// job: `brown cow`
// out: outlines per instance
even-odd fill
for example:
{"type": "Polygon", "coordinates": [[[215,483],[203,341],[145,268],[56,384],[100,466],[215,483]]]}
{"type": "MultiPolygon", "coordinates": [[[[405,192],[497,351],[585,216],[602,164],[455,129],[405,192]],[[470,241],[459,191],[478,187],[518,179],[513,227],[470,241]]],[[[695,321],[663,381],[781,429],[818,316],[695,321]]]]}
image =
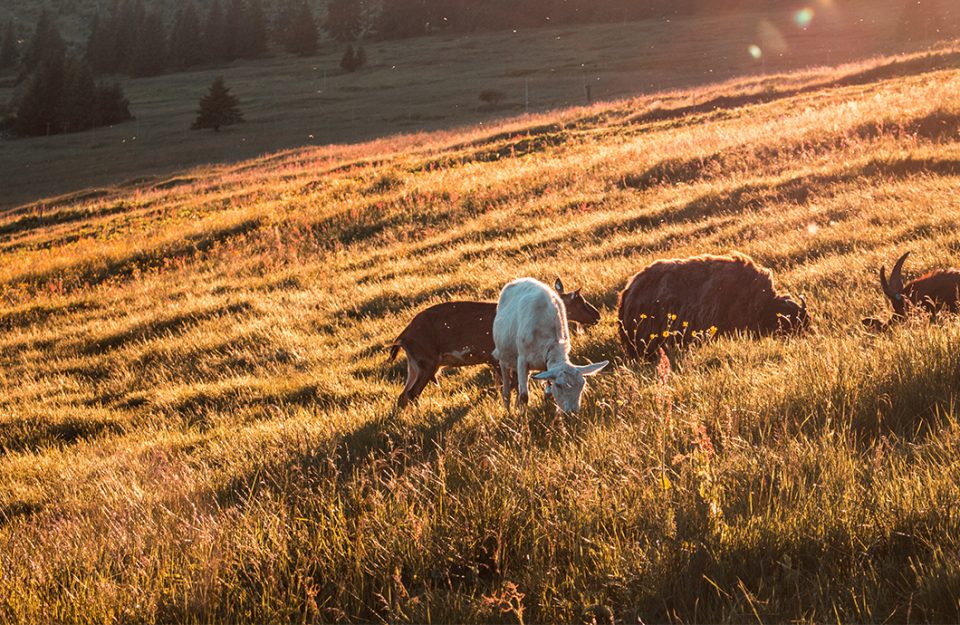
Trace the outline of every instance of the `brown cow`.
{"type": "Polygon", "coordinates": [[[626,352],[632,358],[654,359],[661,346],[669,340],[681,341],[691,336],[733,333],[739,331],[762,335],[805,329],[809,323],[805,300],[797,302],[788,295],[776,293],[770,271],[757,265],[746,255],[735,253],[730,256],[703,255],[689,258],[656,261],[633,276],[619,298],[619,336],[626,352]]]}
{"type": "MultiPolygon", "coordinates": [[[[501,385],[499,363],[491,356],[494,349],[492,330],[498,302],[472,301],[454,301],[434,305],[418,313],[390,346],[389,361],[395,359],[400,349],[404,348],[407,358],[407,382],[397,402],[401,407],[416,400],[430,381],[436,382],[436,375],[441,367],[459,367],[483,364],[492,365],[497,386],[501,385]]],[[[568,293],[564,291],[562,282],[558,277],[554,286],[564,303],[569,320],[588,326],[596,324],[600,319],[600,312],[582,297],[579,289],[568,293]]]]}
{"type": "Polygon", "coordinates": [[[883,292],[893,307],[894,313],[890,320],[885,322],[875,318],[865,318],[861,322],[869,328],[880,331],[893,323],[901,321],[905,318],[909,308],[919,308],[929,313],[932,319],[936,319],[937,314],[945,310],[951,313],[960,312],[960,270],[950,269],[931,271],[916,279],[904,284],[902,276],[902,266],[910,252],[906,252],[896,262],[892,270],[888,282],[883,265],[880,270],[880,281],[883,292]]]}

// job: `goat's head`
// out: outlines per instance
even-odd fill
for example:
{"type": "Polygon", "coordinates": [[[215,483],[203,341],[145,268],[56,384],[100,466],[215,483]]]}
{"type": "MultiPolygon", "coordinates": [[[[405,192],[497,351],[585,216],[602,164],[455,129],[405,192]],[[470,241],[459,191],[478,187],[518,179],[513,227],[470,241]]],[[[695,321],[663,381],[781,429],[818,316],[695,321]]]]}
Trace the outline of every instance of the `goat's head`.
{"type": "Polygon", "coordinates": [[[546,371],[533,375],[534,379],[546,381],[545,393],[552,397],[559,409],[565,413],[577,413],[580,409],[582,395],[586,384],[585,378],[596,374],[609,364],[609,360],[580,366],[567,362],[546,371]]]}
{"type": "Polygon", "coordinates": [[[782,295],[775,298],[769,310],[770,318],[768,322],[775,332],[782,333],[799,333],[805,331],[809,326],[810,321],[805,297],[801,296],[799,303],[789,295],[782,295]]]}
{"type": "Polygon", "coordinates": [[[905,316],[907,304],[904,291],[904,284],[902,276],[902,269],[904,262],[911,252],[906,252],[898,259],[893,267],[888,282],[885,272],[885,267],[881,265],[880,274],[880,279],[882,290],[891,303],[893,307],[895,315],[901,317],[905,316]]]}
{"type": "Polygon", "coordinates": [[[908,303],[905,294],[905,289],[902,274],[903,263],[911,252],[906,252],[895,262],[888,281],[884,265],[879,272],[881,288],[884,294],[890,302],[894,310],[894,315],[888,322],[872,317],[863,318],[861,322],[867,329],[877,332],[883,331],[892,323],[905,318],[908,303]]]}
{"type": "Polygon", "coordinates": [[[555,281],[554,287],[564,304],[567,314],[568,320],[576,322],[586,326],[592,326],[599,322],[600,316],[598,309],[585,300],[581,294],[581,289],[579,288],[572,292],[565,292],[561,279],[558,277],[555,281]]]}

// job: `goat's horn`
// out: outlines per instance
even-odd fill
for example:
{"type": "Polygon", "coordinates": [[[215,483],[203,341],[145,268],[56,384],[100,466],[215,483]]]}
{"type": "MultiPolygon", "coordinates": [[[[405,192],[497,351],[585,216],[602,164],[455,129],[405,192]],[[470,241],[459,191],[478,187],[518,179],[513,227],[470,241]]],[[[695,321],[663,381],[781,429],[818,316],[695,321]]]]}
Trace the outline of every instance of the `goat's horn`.
{"type": "Polygon", "coordinates": [[[904,286],[901,273],[903,264],[910,253],[909,250],[899,258],[895,264],[891,272],[889,282],[889,286],[896,294],[902,294],[904,286]]]}

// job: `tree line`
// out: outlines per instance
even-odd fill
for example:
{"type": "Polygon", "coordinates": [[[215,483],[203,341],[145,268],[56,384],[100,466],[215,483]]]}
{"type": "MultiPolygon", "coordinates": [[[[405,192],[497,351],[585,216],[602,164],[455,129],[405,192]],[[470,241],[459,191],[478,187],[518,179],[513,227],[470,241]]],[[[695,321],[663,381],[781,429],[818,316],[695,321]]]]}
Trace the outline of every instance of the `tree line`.
{"type": "Polygon", "coordinates": [[[79,131],[130,120],[129,104],[117,82],[97,82],[90,64],[84,59],[69,55],[66,44],[49,13],[45,11],[39,17],[33,36],[21,52],[12,22],[6,27],[3,40],[0,44],[0,70],[20,66],[20,81],[27,84],[18,101],[14,103],[15,114],[3,120],[0,126],[4,131],[27,136],[37,136],[79,131]]]}

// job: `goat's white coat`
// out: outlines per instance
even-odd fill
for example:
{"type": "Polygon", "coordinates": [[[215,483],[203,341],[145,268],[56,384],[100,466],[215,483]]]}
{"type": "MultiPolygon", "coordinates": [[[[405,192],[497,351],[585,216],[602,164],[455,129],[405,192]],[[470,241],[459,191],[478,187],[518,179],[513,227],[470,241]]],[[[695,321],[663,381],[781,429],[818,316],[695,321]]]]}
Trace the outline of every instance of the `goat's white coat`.
{"type": "Polygon", "coordinates": [[[548,381],[548,393],[564,412],[578,412],[585,382],[584,376],[593,375],[607,365],[607,361],[579,367],[569,362],[570,339],[565,307],[558,294],[545,284],[531,278],[522,278],[510,282],[501,291],[493,326],[494,349],[493,357],[499,361],[503,378],[503,395],[505,406],[509,409],[511,372],[516,371],[518,383],[518,403],[523,406],[528,400],[528,376],[530,371],[543,371],[536,378],[548,381]]]}

